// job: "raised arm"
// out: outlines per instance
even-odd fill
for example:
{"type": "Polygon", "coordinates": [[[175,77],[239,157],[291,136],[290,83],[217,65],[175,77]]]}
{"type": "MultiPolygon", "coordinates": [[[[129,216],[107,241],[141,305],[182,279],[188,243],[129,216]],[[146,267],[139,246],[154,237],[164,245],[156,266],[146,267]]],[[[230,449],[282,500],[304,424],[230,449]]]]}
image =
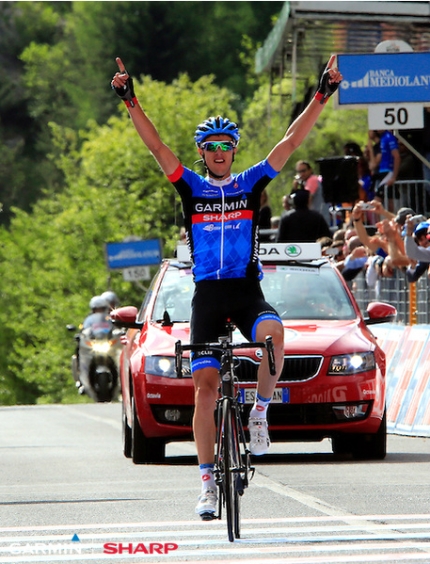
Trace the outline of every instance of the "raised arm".
{"type": "Polygon", "coordinates": [[[166,175],[172,174],[177,168],[179,164],[179,160],[170,148],[163,143],[156,128],[151,121],[146,115],[140,105],[135,95],[133,85],[133,81],[127,72],[121,59],[117,56],[116,60],[119,70],[114,76],[111,83],[112,87],[120,98],[125,102],[136,130],[144,143],[152,154],[166,175]]]}
{"type": "Polygon", "coordinates": [[[290,156],[302,143],[312,129],[323,109],[324,105],[336,90],[342,79],[342,75],[337,68],[331,68],[335,60],[335,55],[332,55],[323,74],[322,74],[317,92],[314,97],[305,109],[289,127],[284,137],[272,150],[268,156],[268,162],[276,171],[280,171],[286,163],[290,156]]]}

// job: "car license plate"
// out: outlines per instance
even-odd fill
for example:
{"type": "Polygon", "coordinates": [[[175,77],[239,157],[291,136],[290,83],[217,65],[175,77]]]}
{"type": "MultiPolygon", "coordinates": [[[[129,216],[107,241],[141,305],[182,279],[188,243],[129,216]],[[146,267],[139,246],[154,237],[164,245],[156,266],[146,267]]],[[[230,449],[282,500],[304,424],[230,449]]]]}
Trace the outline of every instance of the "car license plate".
{"type": "MultiPolygon", "coordinates": [[[[290,399],[290,388],[281,388],[275,389],[272,400],[272,403],[289,403],[290,399]]],[[[240,395],[239,399],[240,403],[253,404],[255,400],[256,389],[240,388],[240,395]]]]}

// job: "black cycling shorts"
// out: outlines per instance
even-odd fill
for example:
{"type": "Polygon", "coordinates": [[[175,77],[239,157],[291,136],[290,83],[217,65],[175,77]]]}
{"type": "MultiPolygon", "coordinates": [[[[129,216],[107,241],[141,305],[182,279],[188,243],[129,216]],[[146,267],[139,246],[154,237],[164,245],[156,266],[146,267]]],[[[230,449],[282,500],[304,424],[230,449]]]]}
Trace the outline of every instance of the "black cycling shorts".
{"type": "MultiPolygon", "coordinates": [[[[256,328],[259,322],[267,319],[271,319],[282,322],[277,312],[265,299],[258,280],[242,278],[238,279],[211,280],[196,282],[192,303],[190,343],[198,343],[217,342],[219,337],[226,334],[225,326],[228,319],[235,325],[248,340],[255,341],[256,328]]],[[[192,371],[209,366],[219,368],[219,361],[220,355],[214,352],[205,351],[204,353],[193,353],[192,358],[192,371]]]]}

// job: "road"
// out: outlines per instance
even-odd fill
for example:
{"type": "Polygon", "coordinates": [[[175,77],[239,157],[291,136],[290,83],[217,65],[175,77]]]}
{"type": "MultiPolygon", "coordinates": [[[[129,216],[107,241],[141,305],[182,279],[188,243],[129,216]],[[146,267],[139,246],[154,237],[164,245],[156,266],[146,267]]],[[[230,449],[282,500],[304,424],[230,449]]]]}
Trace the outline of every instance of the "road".
{"type": "Polygon", "coordinates": [[[168,445],[166,464],[136,466],[122,455],[121,404],[77,404],[67,405],[0,407],[0,562],[68,562],[77,563],[110,561],[115,563],[168,562],[235,562],[303,564],[349,562],[430,562],[430,439],[389,436],[387,459],[382,462],[356,462],[346,459],[334,460],[328,440],[321,443],[274,444],[270,455],[256,461],[256,473],[243,499],[242,538],[232,544],[227,541],[224,521],[202,522],[193,513],[200,485],[193,442],[168,445]]]}

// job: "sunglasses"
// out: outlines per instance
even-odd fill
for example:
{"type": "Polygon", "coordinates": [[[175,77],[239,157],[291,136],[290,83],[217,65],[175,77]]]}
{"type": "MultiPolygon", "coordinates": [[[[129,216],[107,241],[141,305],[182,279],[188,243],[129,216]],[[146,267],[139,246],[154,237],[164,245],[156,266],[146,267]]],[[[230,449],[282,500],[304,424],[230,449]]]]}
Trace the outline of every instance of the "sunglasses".
{"type": "Polygon", "coordinates": [[[299,174],[301,174],[307,172],[308,169],[302,169],[295,171],[299,174]]]}
{"type": "Polygon", "coordinates": [[[222,152],[226,152],[231,151],[236,147],[236,144],[232,141],[209,141],[207,142],[201,143],[200,147],[204,150],[208,151],[209,152],[216,152],[218,148],[220,148],[222,152]]]}

